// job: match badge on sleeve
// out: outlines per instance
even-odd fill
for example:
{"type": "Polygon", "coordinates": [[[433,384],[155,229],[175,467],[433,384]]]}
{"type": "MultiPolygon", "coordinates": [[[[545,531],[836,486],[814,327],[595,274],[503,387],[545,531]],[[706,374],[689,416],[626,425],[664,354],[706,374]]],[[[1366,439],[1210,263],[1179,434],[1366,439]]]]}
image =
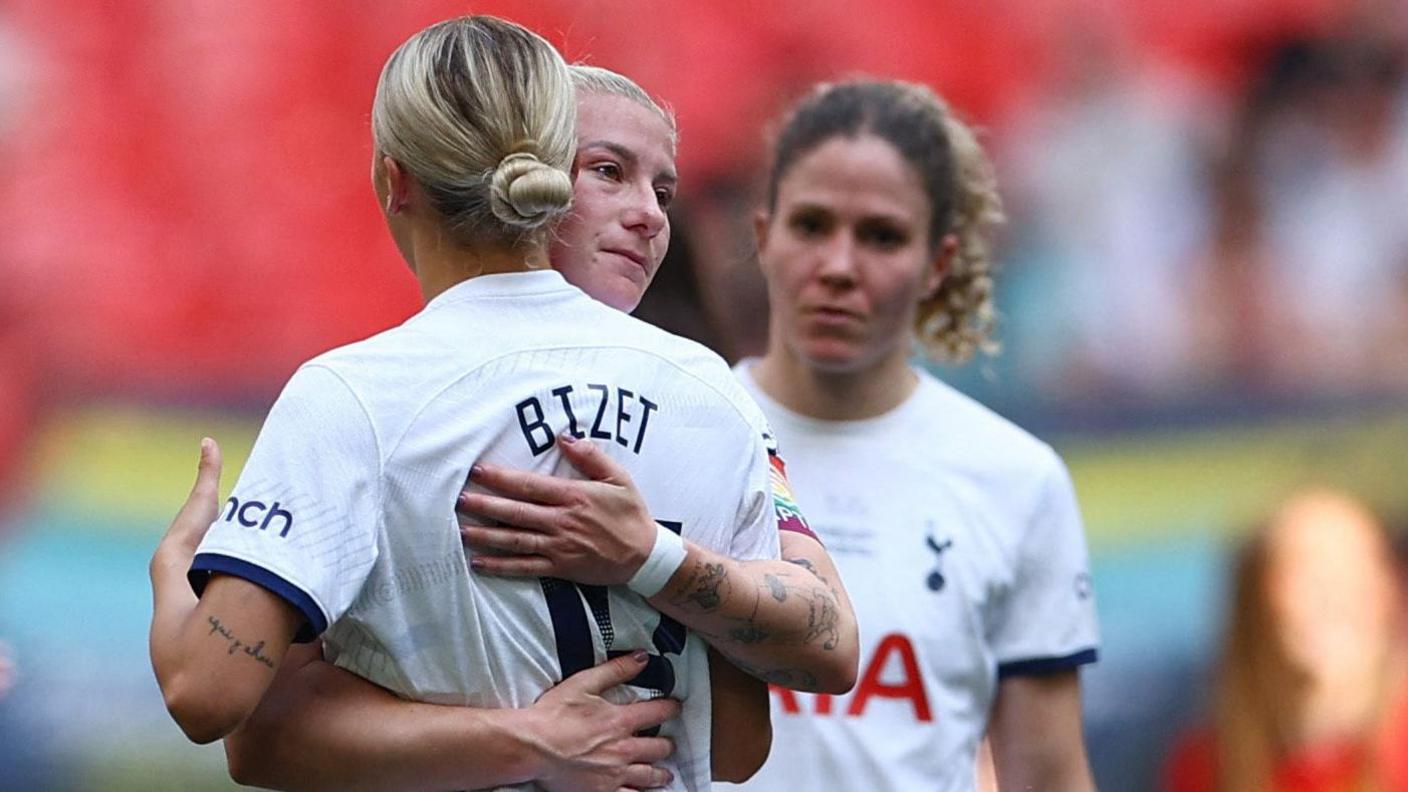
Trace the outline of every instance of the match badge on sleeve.
{"type": "Polygon", "coordinates": [[[790,530],[814,536],[801,511],[796,502],[786,475],[785,464],[780,455],[773,450],[769,450],[770,476],[774,502],[779,530],[790,530]]]}

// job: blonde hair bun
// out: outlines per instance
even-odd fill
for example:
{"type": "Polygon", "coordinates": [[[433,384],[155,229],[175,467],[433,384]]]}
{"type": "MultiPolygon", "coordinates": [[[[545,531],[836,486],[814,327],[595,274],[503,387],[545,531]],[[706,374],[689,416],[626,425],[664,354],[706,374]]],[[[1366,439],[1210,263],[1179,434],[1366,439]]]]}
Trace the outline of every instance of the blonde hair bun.
{"type": "Polygon", "coordinates": [[[416,179],[455,240],[463,244],[517,245],[545,240],[552,219],[564,213],[571,199],[570,172],[576,140],[573,78],[560,54],[536,33],[504,20],[482,15],[456,18],[432,25],[409,38],[388,59],[378,84],[372,112],[373,139],[379,154],[391,157],[416,179]]]}
{"type": "Polygon", "coordinates": [[[570,176],[563,170],[549,166],[529,152],[515,152],[504,157],[490,176],[490,204],[494,216],[508,225],[525,229],[533,229],[551,221],[566,212],[571,203],[573,188],[570,176]]]}

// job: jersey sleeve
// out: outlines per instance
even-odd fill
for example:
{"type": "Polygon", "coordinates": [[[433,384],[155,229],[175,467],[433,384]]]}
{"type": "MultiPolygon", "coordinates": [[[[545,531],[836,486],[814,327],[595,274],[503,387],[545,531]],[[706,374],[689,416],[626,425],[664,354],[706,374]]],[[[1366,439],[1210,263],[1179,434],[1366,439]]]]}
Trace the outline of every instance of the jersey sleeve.
{"type": "Polygon", "coordinates": [[[378,554],[380,455],[370,419],[359,400],[341,377],[323,366],[306,365],[293,375],[268,415],[240,477],[196,553],[188,578],[199,595],[214,572],[244,578],[285,599],[305,617],[295,641],[312,640],[345,612],[364,583],[378,554]]]}
{"type": "Polygon", "coordinates": [[[991,638],[1000,678],[1024,674],[1038,674],[1071,668],[1097,660],[1098,631],[1086,544],[1077,501],[1068,471],[1052,451],[1044,485],[1019,544],[1015,579],[1000,608],[991,638]]]}
{"type": "Polygon", "coordinates": [[[748,414],[751,441],[745,445],[748,449],[746,489],[735,524],[735,532],[730,545],[730,556],[738,560],[777,559],[780,555],[777,509],[773,482],[774,476],[772,436],[760,411],[755,410],[748,414]]]}

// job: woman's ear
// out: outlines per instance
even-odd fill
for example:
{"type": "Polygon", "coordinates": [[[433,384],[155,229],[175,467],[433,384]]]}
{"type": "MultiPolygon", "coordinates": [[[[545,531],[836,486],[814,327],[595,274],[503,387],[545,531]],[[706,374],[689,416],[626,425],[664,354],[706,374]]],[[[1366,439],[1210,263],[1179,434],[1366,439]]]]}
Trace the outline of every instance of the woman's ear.
{"type": "Polygon", "coordinates": [[[947,233],[942,239],[926,273],[924,293],[924,299],[932,297],[938,290],[949,271],[958,251],[958,237],[952,233],[947,233]]]}
{"type": "Polygon", "coordinates": [[[381,176],[384,180],[385,196],[385,204],[384,208],[388,216],[400,213],[408,203],[410,191],[410,176],[391,156],[383,156],[382,161],[381,176]]]}

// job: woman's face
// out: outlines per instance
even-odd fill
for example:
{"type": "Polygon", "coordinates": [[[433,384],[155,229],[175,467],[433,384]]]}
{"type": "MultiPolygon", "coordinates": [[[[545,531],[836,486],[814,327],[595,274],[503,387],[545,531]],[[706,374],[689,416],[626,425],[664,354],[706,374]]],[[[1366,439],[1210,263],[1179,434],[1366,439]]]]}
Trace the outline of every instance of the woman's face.
{"type": "Polygon", "coordinates": [[[1340,679],[1347,675],[1369,673],[1382,660],[1397,626],[1396,614],[1398,606],[1391,553],[1373,519],[1351,502],[1334,496],[1316,494],[1303,496],[1282,511],[1269,533],[1267,595],[1286,650],[1293,662],[1320,680],[1340,679]]]}
{"type": "Polygon", "coordinates": [[[864,370],[896,355],[906,356],[918,301],[937,289],[946,257],[932,252],[928,233],[931,203],[912,167],[889,142],[868,134],[856,138],[834,137],[799,158],[781,178],[773,212],[758,219],[759,258],[768,286],[773,319],[772,332],[807,366],[825,371],[848,372],[864,370]]]}
{"type": "Polygon", "coordinates": [[[656,112],[624,96],[584,92],[578,97],[577,148],[574,164],[574,199],[571,212],[556,228],[550,251],[552,264],[569,281],[596,299],[621,311],[635,309],[658,269],[668,247],[670,232],[667,210],[677,187],[674,143],[671,129],[656,112]]]}

